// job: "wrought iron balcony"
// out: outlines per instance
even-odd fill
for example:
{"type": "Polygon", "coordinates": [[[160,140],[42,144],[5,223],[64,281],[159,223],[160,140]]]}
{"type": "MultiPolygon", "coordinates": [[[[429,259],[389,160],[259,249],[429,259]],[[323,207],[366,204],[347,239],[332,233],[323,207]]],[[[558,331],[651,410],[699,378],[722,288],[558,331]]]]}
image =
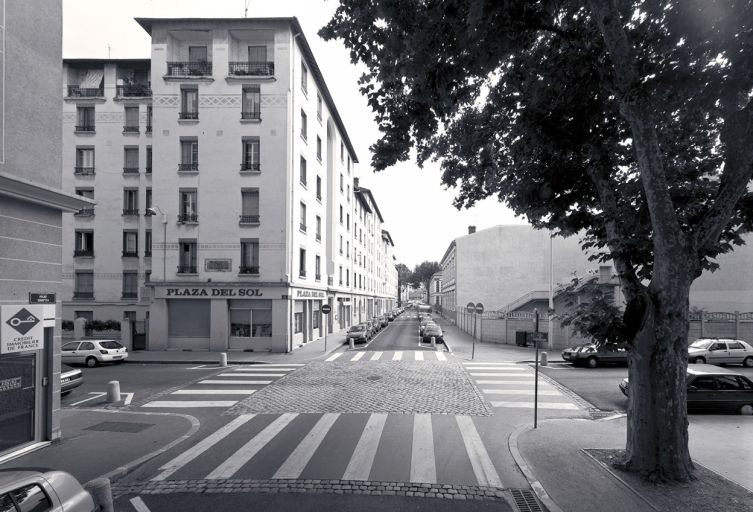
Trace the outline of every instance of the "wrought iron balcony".
{"type": "Polygon", "coordinates": [[[183,213],[178,215],[178,219],[177,222],[180,223],[197,223],[198,221],[198,215],[194,213],[183,213]]]}
{"type": "Polygon", "coordinates": [[[302,269],[299,272],[299,277],[304,278],[306,277],[306,271],[302,269]]]}
{"type": "Polygon", "coordinates": [[[300,231],[306,233],[307,229],[307,228],[306,224],[300,223],[299,226],[300,231]]]}
{"type": "Polygon", "coordinates": [[[169,61],[167,64],[167,76],[174,76],[187,77],[194,76],[198,77],[203,76],[211,76],[212,72],[212,62],[204,61],[169,61]]]}
{"type": "Polygon", "coordinates": [[[123,173],[126,174],[138,174],[139,172],[139,168],[137,167],[123,167],[123,173]]]}
{"type": "Polygon", "coordinates": [[[256,172],[260,171],[260,163],[253,163],[249,162],[247,163],[243,163],[242,162],[240,171],[256,171],[256,172]]]}
{"type": "Polygon", "coordinates": [[[93,257],[94,253],[93,249],[75,249],[74,252],[74,257],[93,257]]]}
{"type": "Polygon", "coordinates": [[[89,217],[94,215],[94,209],[93,207],[91,208],[84,208],[79,210],[75,213],[73,214],[76,216],[89,217]]]}
{"type": "Polygon", "coordinates": [[[126,85],[116,85],[116,98],[129,97],[152,97],[152,91],[149,84],[130,84],[126,85]]]}
{"type": "Polygon", "coordinates": [[[240,218],[239,223],[242,224],[259,224],[260,222],[260,215],[256,214],[257,215],[240,215],[240,218]]]}
{"type": "Polygon", "coordinates": [[[241,265],[240,268],[239,273],[244,274],[259,274],[260,272],[260,268],[257,264],[257,266],[253,266],[241,265]]]}
{"type": "Polygon", "coordinates": [[[100,97],[104,97],[104,88],[89,88],[77,86],[78,85],[73,86],[69,85],[67,89],[68,97],[95,98],[100,97]]]}
{"type": "Polygon", "coordinates": [[[74,291],[73,294],[73,299],[94,299],[94,292],[74,291]]]}
{"type": "Polygon", "coordinates": [[[95,168],[92,166],[76,166],[74,169],[74,174],[79,175],[94,175],[95,173],[95,168]]]}
{"type": "Polygon", "coordinates": [[[236,76],[274,76],[274,62],[271,61],[267,62],[254,62],[232,61],[229,64],[229,74],[236,76]]]}
{"type": "Polygon", "coordinates": [[[152,133],[152,125],[150,124],[148,124],[145,129],[145,133],[150,134],[148,133],[152,133]]]}
{"type": "Polygon", "coordinates": [[[197,272],[197,267],[194,263],[194,265],[179,265],[177,268],[177,273],[180,274],[196,274],[197,272]]]}
{"type": "Polygon", "coordinates": [[[261,120],[261,112],[259,111],[242,111],[241,114],[241,119],[246,120],[261,120]]]}
{"type": "Polygon", "coordinates": [[[183,111],[179,112],[179,119],[184,120],[197,120],[199,119],[199,115],[198,111],[183,111]]]}
{"type": "Polygon", "coordinates": [[[152,257],[152,251],[150,250],[145,250],[144,255],[145,258],[152,257]]]}
{"type": "Polygon", "coordinates": [[[124,134],[129,133],[134,133],[138,134],[140,131],[140,127],[137,125],[132,125],[134,126],[129,125],[125,125],[123,128],[123,132],[124,134]]]}
{"type": "Polygon", "coordinates": [[[75,128],[75,132],[82,133],[94,133],[95,131],[95,125],[93,124],[86,124],[84,125],[76,125],[75,128]]]}
{"type": "Polygon", "coordinates": [[[136,251],[131,251],[123,250],[122,253],[122,257],[138,257],[138,252],[136,251]]]}
{"type": "Polygon", "coordinates": [[[316,274],[315,276],[315,280],[318,281],[322,280],[321,279],[321,274],[316,274]]]}
{"type": "Polygon", "coordinates": [[[152,168],[151,166],[147,166],[146,168],[145,166],[145,173],[148,174],[152,174],[152,168]]]}
{"type": "Polygon", "coordinates": [[[125,292],[125,290],[122,294],[121,298],[124,299],[137,299],[138,297],[138,293],[136,292],[125,292]]]}
{"type": "Polygon", "coordinates": [[[182,163],[178,165],[178,171],[181,172],[198,172],[199,168],[197,163],[182,163]]]}
{"type": "Polygon", "coordinates": [[[122,215],[125,216],[138,216],[139,214],[139,209],[128,208],[124,208],[123,211],[122,215]]]}

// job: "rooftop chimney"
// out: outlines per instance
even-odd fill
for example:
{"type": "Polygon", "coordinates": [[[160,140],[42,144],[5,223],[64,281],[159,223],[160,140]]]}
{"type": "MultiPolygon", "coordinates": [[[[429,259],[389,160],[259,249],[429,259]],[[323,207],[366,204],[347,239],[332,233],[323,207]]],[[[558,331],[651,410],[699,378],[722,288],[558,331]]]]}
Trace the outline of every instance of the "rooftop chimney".
{"type": "Polygon", "coordinates": [[[468,234],[474,234],[476,231],[476,226],[472,225],[469,225],[468,228],[468,234]]]}

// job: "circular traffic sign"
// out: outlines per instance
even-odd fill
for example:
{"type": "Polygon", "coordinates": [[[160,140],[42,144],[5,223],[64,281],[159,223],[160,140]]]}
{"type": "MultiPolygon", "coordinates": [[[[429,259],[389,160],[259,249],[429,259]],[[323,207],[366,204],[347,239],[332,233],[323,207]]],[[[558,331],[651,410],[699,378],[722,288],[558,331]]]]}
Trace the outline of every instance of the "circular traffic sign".
{"type": "Polygon", "coordinates": [[[482,314],[484,311],[484,307],[482,303],[477,303],[475,306],[475,312],[478,314],[482,314]]]}
{"type": "Polygon", "coordinates": [[[326,315],[330,313],[331,311],[331,306],[327,304],[323,304],[321,308],[321,312],[326,315]]]}
{"type": "Polygon", "coordinates": [[[473,302],[469,302],[466,307],[467,312],[470,313],[474,313],[475,311],[475,305],[473,302]]]}

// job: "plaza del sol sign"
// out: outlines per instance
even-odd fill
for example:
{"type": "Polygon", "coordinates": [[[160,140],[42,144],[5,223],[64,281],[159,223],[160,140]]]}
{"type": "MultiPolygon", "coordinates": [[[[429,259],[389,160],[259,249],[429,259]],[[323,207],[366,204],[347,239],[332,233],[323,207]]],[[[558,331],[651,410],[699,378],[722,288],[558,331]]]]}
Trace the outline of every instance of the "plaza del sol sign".
{"type": "Polygon", "coordinates": [[[260,297],[263,295],[260,289],[244,288],[166,288],[166,296],[171,297],[185,296],[200,297],[260,297]]]}

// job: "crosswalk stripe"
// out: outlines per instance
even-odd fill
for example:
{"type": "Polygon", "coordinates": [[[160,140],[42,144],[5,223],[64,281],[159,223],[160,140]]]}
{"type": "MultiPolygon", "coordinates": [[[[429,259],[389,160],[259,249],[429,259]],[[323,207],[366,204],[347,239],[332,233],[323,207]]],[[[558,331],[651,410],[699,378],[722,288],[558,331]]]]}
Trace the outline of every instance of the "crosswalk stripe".
{"type": "Polygon", "coordinates": [[[416,483],[436,483],[437,479],[431,418],[430,414],[414,414],[413,437],[411,460],[410,481],[416,483]]]}
{"type": "MultiPolygon", "coordinates": [[[[534,386],[535,384],[533,377],[517,380],[504,379],[504,380],[497,379],[489,380],[484,380],[480,379],[475,381],[478,385],[501,384],[509,385],[509,384],[525,386],[534,386]]],[[[539,381],[539,387],[550,386],[551,388],[551,385],[543,381],[539,381]]],[[[519,377],[516,374],[515,377],[519,377]]]]}
{"type": "MultiPolygon", "coordinates": [[[[532,389],[482,389],[482,392],[486,394],[492,394],[515,395],[534,395],[535,391],[532,389]]],[[[538,390],[538,395],[553,396],[561,396],[561,392],[554,390],[538,390]]]]}
{"type": "Polygon", "coordinates": [[[475,367],[466,367],[468,370],[473,371],[523,371],[526,369],[522,368],[502,366],[477,366],[479,367],[473,366],[475,367]]]}
{"type": "Polygon", "coordinates": [[[401,351],[396,351],[393,357],[393,361],[397,361],[402,360],[403,352],[401,351]]]}
{"type": "Polygon", "coordinates": [[[197,407],[195,408],[210,407],[230,407],[236,404],[238,401],[153,401],[145,404],[141,407],[164,408],[190,408],[197,407]]]}
{"type": "Polygon", "coordinates": [[[256,365],[254,366],[273,367],[300,367],[305,366],[305,363],[284,363],[286,364],[280,363],[265,363],[262,365],[256,365]]]}
{"type": "Polygon", "coordinates": [[[471,418],[468,416],[456,416],[456,420],[468,454],[478,485],[502,487],[502,483],[487,452],[471,418]]]}
{"type": "Polygon", "coordinates": [[[419,360],[422,361],[424,360],[424,356],[423,352],[416,351],[415,354],[415,360],[419,360]]]}
{"type": "Polygon", "coordinates": [[[360,438],[342,478],[344,480],[368,480],[381,436],[387,417],[386,413],[377,413],[370,416],[360,438]]]}
{"type": "Polygon", "coordinates": [[[263,378],[274,377],[282,377],[288,374],[280,373],[243,373],[237,372],[235,373],[226,373],[215,375],[218,377],[259,377],[263,378]]]}
{"type": "MultiPolygon", "coordinates": [[[[513,375],[517,375],[514,373],[490,373],[486,372],[478,373],[471,372],[470,375],[476,377],[493,377],[500,376],[513,375]]],[[[520,372],[526,371],[523,369],[510,369],[516,371],[522,371],[520,372]]]]}
{"type": "Polygon", "coordinates": [[[378,351],[372,355],[372,356],[370,360],[372,361],[376,361],[379,360],[383,353],[384,352],[378,351]]]}
{"type": "MultiPolygon", "coordinates": [[[[490,401],[492,407],[503,408],[507,407],[512,408],[533,408],[534,404],[531,402],[520,402],[498,401],[490,401]]],[[[538,402],[538,408],[545,409],[552,409],[575,410],[580,409],[575,404],[569,403],[562,403],[538,402]]]]}
{"type": "Polygon", "coordinates": [[[336,353],[325,360],[326,362],[330,362],[333,361],[338,358],[343,354],[341,353],[336,353]]]}
{"type": "Polygon", "coordinates": [[[234,368],[233,371],[238,373],[247,372],[251,373],[264,372],[286,372],[295,371],[297,368],[281,368],[283,367],[275,368],[270,368],[248,367],[243,368],[234,368]]]}
{"type": "Polygon", "coordinates": [[[184,389],[175,391],[169,394],[178,395],[211,395],[215,394],[226,395],[248,395],[253,394],[256,390],[248,389],[184,389]]]}
{"type": "Polygon", "coordinates": [[[442,361],[446,361],[447,359],[444,353],[436,352],[436,356],[438,360],[442,361]]]}
{"type": "Polygon", "coordinates": [[[518,364],[513,361],[505,361],[501,362],[464,362],[463,364],[466,366],[501,366],[518,364]]]}
{"type": "Polygon", "coordinates": [[[197,384],[211,384],[234,385],[265,385],[274,382],[270,380],[218,380],[210,379],[198,382],[197,384]]]}
{"type": "Polygon", "coordinates": [[[358,352],[358,353],[354,355],[351,359],[351,361],[357,361],[361,359],[365,354],[365,352],[358,352]]]}
{"type": "Polygon", "coordinates": [[[194,446],[182,453],[159,468],[162,472],[151,480],[160,481],[164,480],[181,468],[198,457],[233,432],[253,418],[256,414],[242,414],[207,437],[202,440],[194,446]]]}
{"type": "Polygon", "coordinates": [[[321,417],[317,423],[273,476],[274,479],[293,479],[298,478],[305,468],[308,463],[339,416],[339,413],[326,413],[321,417]]]}
{"type": "Polygon", "coordinates": [[[297,415],[297,413],[285,413],[280,416],[234,453],[207,476],[206,479],[215,479],[230,478],[248,462],[269,442],[287,426],[297,415]]]}

